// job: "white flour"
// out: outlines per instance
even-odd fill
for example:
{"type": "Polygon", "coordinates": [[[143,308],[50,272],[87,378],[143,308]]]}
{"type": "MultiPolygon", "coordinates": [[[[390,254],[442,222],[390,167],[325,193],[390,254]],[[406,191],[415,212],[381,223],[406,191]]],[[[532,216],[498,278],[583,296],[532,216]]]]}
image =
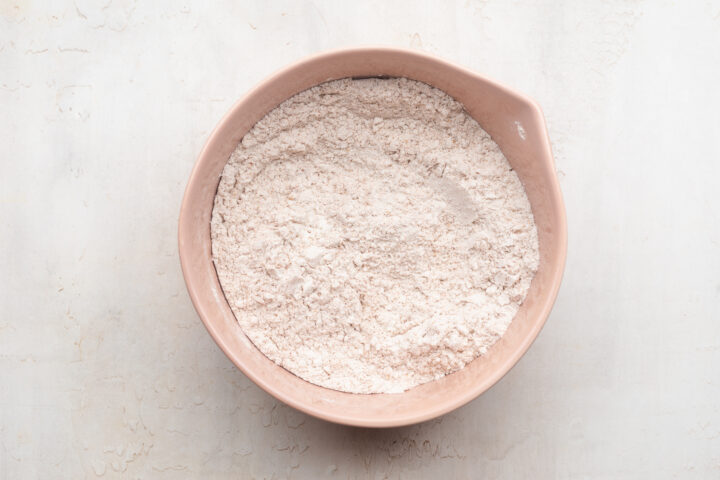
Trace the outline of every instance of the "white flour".
{"type": "Polygon", "coordinates": [[[213,212],[211,228],[213,257],[223,290],[244,332],[265,355],[299,377],[328,388],[357,393],[398,392],[458,370],[489,348],[506,330],[524,299],[539,262],[537,235],[530,207],[521,183],[496,144],[452,97],[427,85],[406,79],[343,80],[325,83],[290,98],[255,125],[231,156],[221,178],[213,212]]]}

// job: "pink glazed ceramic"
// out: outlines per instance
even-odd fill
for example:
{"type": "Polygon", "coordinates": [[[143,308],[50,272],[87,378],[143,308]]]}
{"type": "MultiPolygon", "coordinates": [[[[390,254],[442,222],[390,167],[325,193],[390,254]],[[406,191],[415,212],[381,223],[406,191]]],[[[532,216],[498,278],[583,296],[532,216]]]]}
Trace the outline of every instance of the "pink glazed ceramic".
{"type": "Polygon", "coordinates": [[[369,427],[387,427],[413,424],[442,415],[465,404],[487,390],[512,368],[533,342],[549,315],[560,285],[566,257],[567,239],[565,212],[543,115],[538,105],[532,100],[473,72],[423,53],[393,48],[355,48],[328,52],[310,57],[284,69],[262,82],[236,103],[211,134],[191,174],[182,204],[179,221],[179,250],[183,273],[192,302],[214,340],[239,369],[259,386],[278,399],[310,415],[342,424],[369,427]],[[525,301],[505,334],[485,355],[474,360],[458,372],[399,394],[351,394],[319,387],[299,378],[278,366],[262,354],[243,333],[224,296],[211,257],[210,216],[221,172],[230,154],[247,131],[270,110],[293,95],[319,83],[341,78],[370,76],[408,77],[437,87],[458,100],[499,145],[525,187],[537,225],[540,251],[540,265],[525,301]]]}

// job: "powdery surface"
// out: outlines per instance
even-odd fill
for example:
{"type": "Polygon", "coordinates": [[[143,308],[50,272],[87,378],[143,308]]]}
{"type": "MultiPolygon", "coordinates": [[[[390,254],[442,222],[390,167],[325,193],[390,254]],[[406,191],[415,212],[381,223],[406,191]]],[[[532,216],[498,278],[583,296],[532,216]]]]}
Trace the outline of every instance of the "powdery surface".
{"type": "Polygon", "coordinates": [[[265,355],[297,376],[324,387],[356,393],[398,392],[458,370],[489,348],[506,330],[524,299],[539,262],[537,234],[528,200],[519,179],[489,135],[448,95],[425,84],[405,79],[343,80],[325,83],[290,98],[256,124],[233,153],[224,169],[215,201],[211,224],[213,257],[223,290],[244,332],[265,355]]]}

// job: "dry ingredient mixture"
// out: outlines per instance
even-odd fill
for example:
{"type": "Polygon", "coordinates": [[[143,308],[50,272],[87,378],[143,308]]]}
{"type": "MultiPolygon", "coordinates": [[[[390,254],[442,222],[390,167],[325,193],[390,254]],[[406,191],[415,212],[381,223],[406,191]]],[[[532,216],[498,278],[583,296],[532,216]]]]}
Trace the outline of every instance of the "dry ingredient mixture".
{"type": "Polygon", "coordinates": [[[536,226],[522,184],[494,141],[449,95],[428,85],[406,79],[345,79],[326,83],[297,94],[269,113],[248,132],[231,156],[223,172],[212,213],[212,253],[222,288],[243,331],[266,356],[296,375],[320,386],[355,393],[398,392],[456,371],[484,352],[505,332],[526,295],[539,261],[536,226]]]}

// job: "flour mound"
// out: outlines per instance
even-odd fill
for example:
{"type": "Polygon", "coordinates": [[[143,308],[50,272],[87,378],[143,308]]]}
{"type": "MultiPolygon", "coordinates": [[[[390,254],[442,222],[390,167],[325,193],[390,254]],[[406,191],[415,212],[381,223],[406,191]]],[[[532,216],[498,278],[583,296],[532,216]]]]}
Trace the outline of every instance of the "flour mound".
{"type": "Polygon", "coordinates": [[[505,332],[526,295],[539,261],[537,234],[531,210],[521,182],[489,135],[447,93],[409,79],[344,79],[320,85],[291,97],[256,124],[233,152],[223,172],[215,200],[211,224],[213,258],[224,293],[243,331],[267,357],[301,378],[323,387],[355,393],[399,392],[456,371],[484,352],[505,332]]]}

